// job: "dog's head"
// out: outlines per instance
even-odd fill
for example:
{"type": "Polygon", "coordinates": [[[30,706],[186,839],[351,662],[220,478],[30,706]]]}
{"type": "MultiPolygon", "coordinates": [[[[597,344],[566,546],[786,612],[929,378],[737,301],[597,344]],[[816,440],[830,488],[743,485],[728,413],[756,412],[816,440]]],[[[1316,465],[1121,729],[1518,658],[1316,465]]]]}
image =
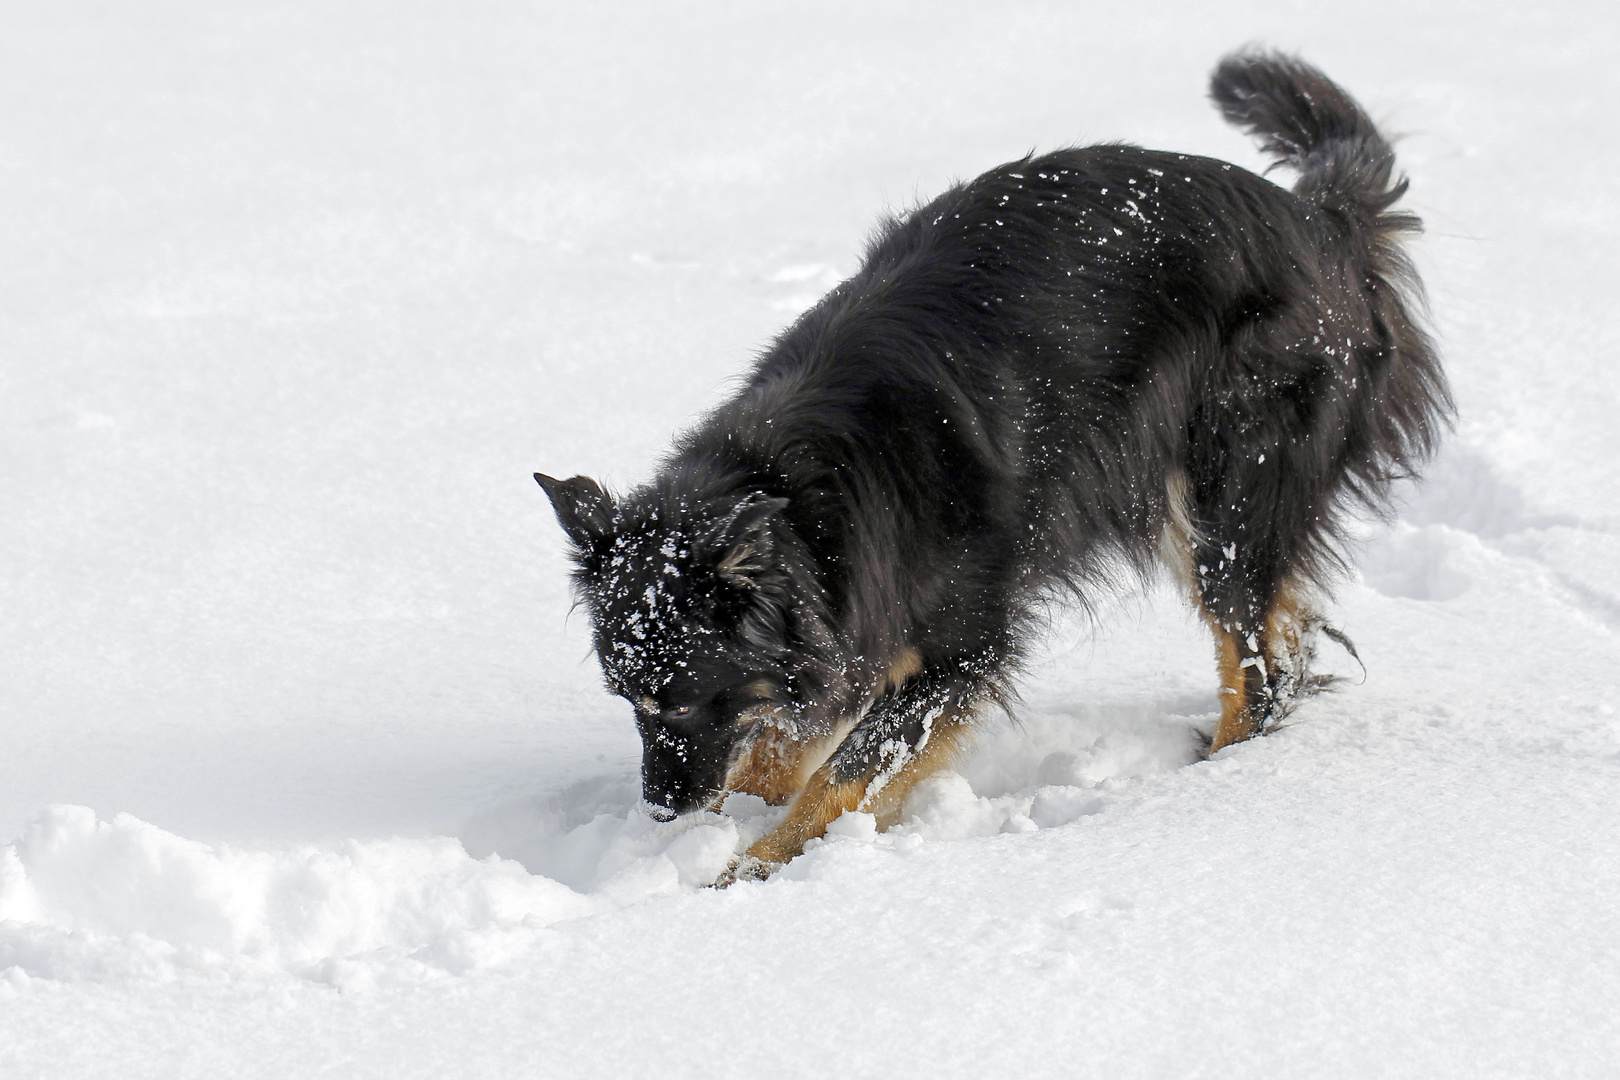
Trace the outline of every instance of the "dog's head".
{"type": "Polygon", "coordinates": [[[643,796],[654,815],[663,818],[708,806],[725,791],[727,773],[766,723],[782,718],[791,586],[778,561],[779,515],[788,500],[755,494],[717,499],[689,500],[650,490],[619,504],[586,476],[561,481],[536,473],[574,547],[576,589],[591,616],[596,650],[609,689],[632,704],[643,743],[643,796]]]}

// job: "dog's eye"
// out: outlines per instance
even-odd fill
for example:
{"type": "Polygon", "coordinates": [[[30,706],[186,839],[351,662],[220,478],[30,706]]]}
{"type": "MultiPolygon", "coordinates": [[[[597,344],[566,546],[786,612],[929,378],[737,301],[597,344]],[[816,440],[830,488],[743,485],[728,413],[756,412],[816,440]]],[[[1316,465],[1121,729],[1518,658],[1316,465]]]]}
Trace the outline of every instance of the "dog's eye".
{"type": "Polygon", "coordinates": [[[678,718],[683,718],[689,716],[693,711],[692,707],[688,706],[679,706],[665,710],[667,715],[678,718]]]}

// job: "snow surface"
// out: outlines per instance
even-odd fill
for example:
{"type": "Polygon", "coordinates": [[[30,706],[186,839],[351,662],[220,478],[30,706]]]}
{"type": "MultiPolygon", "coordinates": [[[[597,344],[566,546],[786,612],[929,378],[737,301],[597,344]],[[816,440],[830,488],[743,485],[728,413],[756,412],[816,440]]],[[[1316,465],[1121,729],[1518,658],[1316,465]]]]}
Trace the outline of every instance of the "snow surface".
{"type": "Polygon", "coordinates": [[[910,4],[152,3],[6,5],[0,57],[0,840],[0,1073],[6,1077],[583,1076],[1591,1076],[1620,1074],[1620,481],[1617,476],[1620,16],[1611,4],[910,4]],[[1368,525],[1360,572],[1335,611],[1367,665],[1324,651],[1349,680],[1278,733],[1198,763],[1192,731],[1217,711],[1208,643],[1167,593],[1112,601],[1100,629],[1060,616],[1016,726],[993,721],[973,759],[920,787],[895,831],[852,814],[772,881],[700,889],[776,812],[745,796],[713,815],[660,824],[636,813],[638,746],[627,709],[601,693],[581,615],[569,619],[562,537],[529,473],[587,471],[622,485],[644,477],[672,433],[716,400],[770,334],[853,266],[874,216],[1027,150],[1111,138],[1262,164],[1202,99],[1205,75],[1223,50],[1253,39],[1302,50],[1393,129],[1429,234],[1417,249],[1461,411],[1455,437],[1393,526],[1368,525]]]}

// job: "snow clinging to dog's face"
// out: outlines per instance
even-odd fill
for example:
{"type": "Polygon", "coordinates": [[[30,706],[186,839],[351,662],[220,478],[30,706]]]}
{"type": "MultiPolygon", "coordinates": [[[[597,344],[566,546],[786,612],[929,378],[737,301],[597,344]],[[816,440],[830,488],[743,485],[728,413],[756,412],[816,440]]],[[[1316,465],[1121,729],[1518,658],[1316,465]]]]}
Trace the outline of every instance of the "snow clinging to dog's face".
{"type": "Polygon", "coordinates": [[[596,650],[608,689],[631,704],[643,744],[643,796],[654,814],[663,818],[709,806],[725,794],[727,774],[758,736],[763,724],[783,721],[782,669],[772,656],[781,652],[782,617],[770,600],[769,522],[786,500],[757,497],[715,505],[667,503],[654,497],[617,503],[587,477],[561,481],[537,474],[574,546],[579,594],[590,614],[596,650]]]}

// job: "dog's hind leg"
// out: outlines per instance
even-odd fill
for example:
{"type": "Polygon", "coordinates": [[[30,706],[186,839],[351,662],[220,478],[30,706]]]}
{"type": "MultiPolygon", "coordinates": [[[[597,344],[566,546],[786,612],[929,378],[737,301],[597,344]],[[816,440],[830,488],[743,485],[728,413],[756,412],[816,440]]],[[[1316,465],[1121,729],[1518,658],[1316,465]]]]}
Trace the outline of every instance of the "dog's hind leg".
{"type": "Polygon", "coordinates": [[[1215,637],[1218,670],[1221,682],[1221,716],[1211,740],[1210,753],[1270,730],[1291,710],[1299,696],[1321,687],[1323,680],[1309,673],[1315,634],[1322,624],[1308,590],[1287,579],[1264,604],[1256,605],[1263,614],[1234,614],[1230,607],[1214,608],[1201,596],[1197,605],[1215,637]]]}
{"type": "Polygon", "coordinates": [[[1179,472],[1168,482],[1170,513],[1164,540],[1163,555],[1188,588],[1193,602],[1214,635],[1221,702],[1220,719],[1211,738],[1210,753],[1270,729],[1291,709],[1298,696],[1318,689],[1326,681],[1309,673],[1316,631],[1322,626],[1314,588],[1287,556],[1299,544],[1278,515],[1252,513],[1252,500],[1233,500],[1214,506],[1198,498],[1179,472]],[[1251,507],[1250,514],[1233,513],[1246,505],[1251,507]]]}
{"type": "Polygon", "coordinates": [[[962,748],[979,706],[992,694],[980,680],[923,673],[875,702],[826,762],[814,772],[778,827],[753,845],[719,883],[724,885],[737,877],[762,877],[801,853],[807,841],[822,836],[831,822],[850,810],[873,813],[881,829],[897,822],[907,795],[919,781],[951,765],[962,748]]]}

